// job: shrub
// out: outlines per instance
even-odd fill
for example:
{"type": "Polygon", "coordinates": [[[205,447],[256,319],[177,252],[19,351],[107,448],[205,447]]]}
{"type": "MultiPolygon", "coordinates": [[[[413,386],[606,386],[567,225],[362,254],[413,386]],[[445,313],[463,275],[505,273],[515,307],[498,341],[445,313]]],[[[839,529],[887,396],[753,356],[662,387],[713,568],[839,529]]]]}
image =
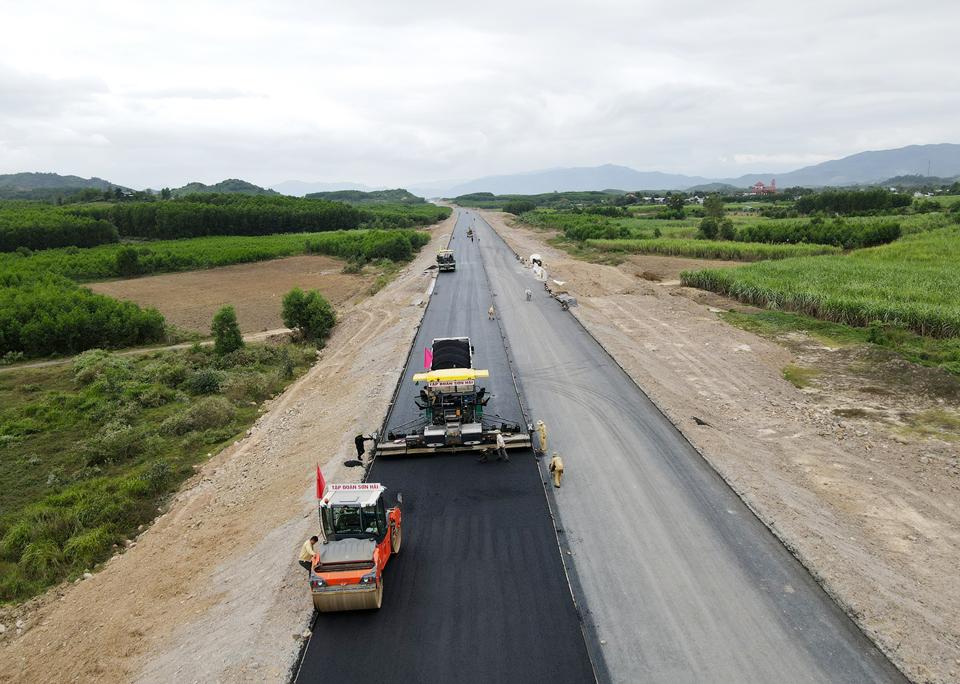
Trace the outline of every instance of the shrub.
{"type": "Polygon", "coordinates": [[[274,389],[265,374],[255,373],[242,373],[231,376],[224,384],[223,389],[224,395],[235,402],[249,401],[260,401],[272,395],[274,389]]]}
{"type": "Polygon", "coordinates": [[[132,276],[140,273],[139,255],[137,250],[133,247],[126,246],[119,250],[116,254],[116,269],[119,274],[125,276],[132,276]]]}
{"type": "Polygon", "coordinates": [[[536,209],[536,204],[529,200],[512,200],[505,203],[503,207],[503,212],[519,215],[536,209]]]}
{"type": "Polygon", "coordinates": [[[214,348],[216,355],[221,356],[230,353],[244,346],[243,338],[237,320],[234,306],[225,306],[215,314],[212,324],[212,333],[215,341],[214,348]]]}
{"type": "Polygon", "coordinates": [[[149,493],[154,494],[162,492],[173,475],[168,463],[163,460],[157,460],[150,464],[147,468],[138,478],[145,483],[149,493]]]}
{"type": "Polygon", "coordinates": [[[129,360],[102,349],[91,349],[80,354],[73,360],[72,367],[75,382],[82,386],[90,384],[95,381],[110,375],[119,378],[128,378],[131,372],[131,365],[129,360]]]}
{"type": "Polygon", "coordinates": [[[147,408],[156,408],[167,404],[175,399],[176,393],[168,387],[161,385],[148,385],[135,392],[135,397],[140,406],[147,408]]]}
{"type": "Polygon", "coordinates": [[[183,384],[183,388],[192,394],[197,395],[214,394],[220,391],[223,378],[223,374],[212,369],[200,369],[191,374],[183,384]]]}
{"type": "Polygon", "coordinates": [[[33,537],[33,528],[31,524],[25,521],[21,521],[8,529],[0,542],[0,554],[3,558],[14,562],[18,561],[27,545],[29,544],[33,537]]]}
{"type": "Polygon", "coordinates": [[[130,425],[122,423],[110,423],[101,428],[95,435],[82,445],[85,465],[93,466],[126,461],[142,453],[144,449],[143,438],[143,433],[130,425]]]}
{"type": "Polygon", "coordinates": [[[205,397],[189,407],[167,418],[160,426],[160,433],[168,435],[182,435],[193,432],[222,427],[230,423],[236,415],[236,411],[231,402],[223,397],[205,397]]]}
{"type": "Polygon", "coordinates": [[[284,296],[282,304],[282,320],[286,326],[299,332],[305,339],[319,341],[323,341],[329,334],[336,322],[336,315],[334,309],[324,297],[316,290],[305,292],[296,287],[284,296]]]}
{"type": "Polygon", "coordinates": [[[60,549],[54,541],[46,539],[30,542],[25,548],[18,563],[19,567],[28,578],[40,580],[46,579],[54,574],[62,562],[60,549]]]}
{"type": "Polygon", "coordinates": [[[76,534],[68,540],[63,549],[63,555],[73,564],[85,567],[91,567],[101,558],[107,555],[116,539],[116,535],[112,533],[108,527],[102,525],[76,534]]]}

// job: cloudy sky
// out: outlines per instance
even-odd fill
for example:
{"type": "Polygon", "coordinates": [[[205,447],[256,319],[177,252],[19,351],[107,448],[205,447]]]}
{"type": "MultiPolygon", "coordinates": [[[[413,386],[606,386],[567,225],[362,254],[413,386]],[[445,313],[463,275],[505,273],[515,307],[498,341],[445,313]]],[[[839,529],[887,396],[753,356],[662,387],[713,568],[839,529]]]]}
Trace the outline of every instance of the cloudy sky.
{"type": "Polygon", "coordinates": [[[797,0],[793,2],[594,0],[587,2],[359,0],[334,3],[320,1],[58,2],[7,0],[0,11],[0,173],[33,170],[99,176],[132,187],[158,187],[236,177],[267,185],[290,179],[400,185],[551,167],[616,163],[640,169],[707,175],[735,175],[751,171],[782,171],[868,149],[882,149],[916,143],[960,142],[960,88],[958,84],[960,4],[951,0],[910,3],[882,0],[797,0]]]}

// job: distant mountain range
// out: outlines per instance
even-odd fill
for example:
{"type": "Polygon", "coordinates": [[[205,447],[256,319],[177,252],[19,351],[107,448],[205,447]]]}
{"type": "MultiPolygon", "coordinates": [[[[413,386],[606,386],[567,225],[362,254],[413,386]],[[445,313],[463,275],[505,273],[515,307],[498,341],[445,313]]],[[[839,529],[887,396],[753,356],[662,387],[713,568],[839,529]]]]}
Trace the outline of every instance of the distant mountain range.
{"type": "Polygon", "coordinates": [[[558,191],[619,189],[624,190],[668,190],[746,188],[761,180],[768,184],[775,177],[779,187],[800,186],[814,187],[876,184],[892,177],[930,173],[947,178],[960,175],[960,145],[945,143],[928,145],[915,145],[889,150],[864,152],[787,172],[752,173],[732,178],[712,178],[639,170],[610,164],[593,167],[558,168],[516,174],[489,176],[466,182],[448,184],[444,190],[442,184],[422,184],[410,187],[411,192],[433,196],[453,197],[474,192],[491,192],[497,194],[535,194],[558,191]]]}
{"type": "MultiPolygon", "coordinates": [[[[778,187],[803,186],[811,187],[892,184],[889,180],[901,177],[932,176],[948,179],[960,176],[960,144],[913,145],[896,149],[864,152],[787,172],[752,173],[733,178],[711,178],[653,171],[639,171],[629,167],[609,164],[592,167],[559,168],[504,175],[488,176],[474,180],[414,184],[408,187],[413,194],[428,197],[453,197],[474,192],[491,192],[497,194],[537,194],[558,191],[591,190],[727,190],[748,187],[759,180],[767,182],[776,177],[778,187]]],[[[47,173],[17,173],[0,176],[0,198],[46,199],[84,188],[109,189],[122,187],[100,178],[85,178],[47,173]]],[[[176,196],[197,192],[236,192],[250,194],[286,194],[299,196],[348,190],[368,192],[386,190],[357,183],[308,182],[292,180],[279,183],[268,189],[237,179],[228,179],[216,184],[190,183],[173,191],[176,196]]]]}

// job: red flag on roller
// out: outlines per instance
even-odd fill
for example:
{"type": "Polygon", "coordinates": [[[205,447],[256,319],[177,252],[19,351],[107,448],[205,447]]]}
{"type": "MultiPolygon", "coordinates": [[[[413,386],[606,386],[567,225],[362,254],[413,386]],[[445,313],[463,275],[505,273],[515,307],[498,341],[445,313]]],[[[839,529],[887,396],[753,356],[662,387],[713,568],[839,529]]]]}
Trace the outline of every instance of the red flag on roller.
{"type": "Polygon", "coordinates": [[[319,463],[316,470],[316,496],[318,499],[322,498],[325,487],[325,481],[320,468],[319,463]]]}
{"type": "Polygon", "coordinates": [[[424,366],[425,370],[430,370],[432,366],[433,357],[433,353],[431,349],[425,347],[424,352],[424,366]]]}

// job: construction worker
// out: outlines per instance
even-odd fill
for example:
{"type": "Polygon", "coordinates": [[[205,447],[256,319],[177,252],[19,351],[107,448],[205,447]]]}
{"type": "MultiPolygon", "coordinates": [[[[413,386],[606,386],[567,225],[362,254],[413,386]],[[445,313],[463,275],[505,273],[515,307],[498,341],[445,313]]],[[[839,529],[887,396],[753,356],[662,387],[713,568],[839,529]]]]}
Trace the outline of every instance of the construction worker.
{"type": "Polygon", "coordinates": [[[541,454],[545,456],[547,453],[547,430],[543,420],[538,420],[536,424],[539,442],[539,450],[541,454]]]}
{"type": "Polygon", "coordinates": [[[506,448],[505,441],[501,432],[498,431],[496,435],[496,443],[498,455],[498,459],[506,462],[509,461],[509,457],[507,453],[506,448]]]}
{"type": "Polygon", "coordinates": [[[312,560],[315,554],[314,546],[320,539],[316,536],[312,536],[303,544],[298,562],[309,573],[311,572],[312,560]]]}
{"type": "Polygon", "coordinates": [[[552,474],[553,484],[555,488],[560,488],[564,470],[564,466],[562,461],[557,452],[553,452],[553,455],[549,464],[549,470],[552,474]]]}
{"type": "Polygon", "coordinates": [[[495,316],[495,309],[492,303],[488,309],[488,319],[490,320],[494,320],[495,316]]]}
{"type": "Polygon", "coordinates": [[[360,434],[355,437],[355,447],[357,451],[357,458],[361,461],[365,450],[364,446],[364,442],[368,440],[373,440],[373,437],[360,434]]]}

